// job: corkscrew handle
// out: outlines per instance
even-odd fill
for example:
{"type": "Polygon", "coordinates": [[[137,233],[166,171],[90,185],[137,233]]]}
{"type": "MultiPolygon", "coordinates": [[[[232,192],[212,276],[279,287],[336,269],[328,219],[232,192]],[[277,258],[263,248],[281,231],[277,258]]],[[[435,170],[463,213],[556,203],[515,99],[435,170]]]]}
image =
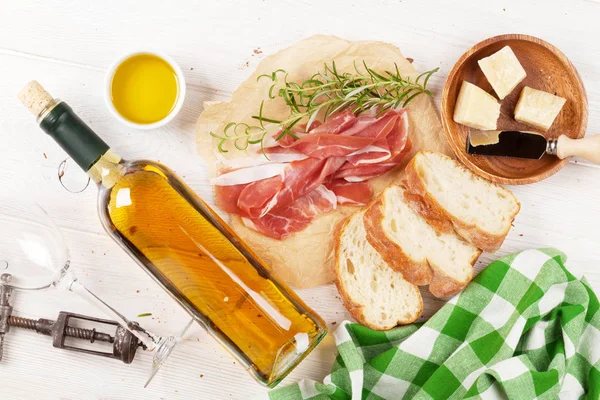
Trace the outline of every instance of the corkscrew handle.
{"type": "Polygon", "coordinates": [[[9,319],[12,313],[13,308],[10,304],[10,300],[12,293],[13,288],[10,285],[12,279],[12,275],[5,273],[0,276],[0,361],[1,361],[3,352],[4,338],[6,333],[8,333],[10,327],[9,323],[9,319]]]}

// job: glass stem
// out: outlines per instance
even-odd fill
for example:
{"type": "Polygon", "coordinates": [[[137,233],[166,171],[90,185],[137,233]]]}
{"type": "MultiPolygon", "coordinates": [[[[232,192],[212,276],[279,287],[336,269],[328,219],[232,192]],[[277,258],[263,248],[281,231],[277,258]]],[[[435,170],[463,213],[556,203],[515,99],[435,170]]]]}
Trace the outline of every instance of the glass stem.
{"type": "Polygon", "coordinates": [[[96,307],[124,327],[125,327],[145,345],[149,351],[154,351],[159,343],[159,338],[142,328],[136,322],[132,322],[89,290],[73,276],[69,274],[67,286],[68,290],[72,291],[96,307]]]}

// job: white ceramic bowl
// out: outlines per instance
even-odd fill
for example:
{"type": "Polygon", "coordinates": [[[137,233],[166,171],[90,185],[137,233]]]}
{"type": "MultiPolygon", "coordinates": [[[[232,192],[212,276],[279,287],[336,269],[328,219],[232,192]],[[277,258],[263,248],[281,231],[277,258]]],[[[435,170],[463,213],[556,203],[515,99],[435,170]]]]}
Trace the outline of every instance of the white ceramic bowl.
{"type": "Polygon", "coordinates": [[[181,109],[185,100],[186,90],[185,78],[181,69],[177,63],[169,56],[159,51],[147,50],[140,50],[131,52],[125,54],[114,62],[109,68],[105,76],[104,89],[104,97],[106,105],[113,116],[118,120],[127,126],[143,130],[151,130],[165,125],[175,118],[181,109]],[[132,122],[124,118],[116,109],[111,98],[111,90],[112,80],[116,70],[124,61],[137,54],[150,54],[159,57],[164,60],[172,67],[176,74],[178,79],[178,96],[175,106],[165,118],[156,122],[147,124],[140,124],[132,122]]]}

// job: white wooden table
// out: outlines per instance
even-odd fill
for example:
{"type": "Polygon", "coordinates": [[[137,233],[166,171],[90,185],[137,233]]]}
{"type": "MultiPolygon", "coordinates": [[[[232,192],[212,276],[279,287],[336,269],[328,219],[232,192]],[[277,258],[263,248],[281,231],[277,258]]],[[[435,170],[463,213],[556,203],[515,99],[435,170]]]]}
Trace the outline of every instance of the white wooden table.
{"type": "MultiPolygon", "coordinates": [[[[315,33],[334,34],[347,39],[385,40],[398,46],[420,69],[441,67],[430,83],[439,95],[449,69],[464,51],[484,38],[504,33],[524,33],[541,37],[562,49],[581,73],[589,98],[589,134],[600,132],[600,3],[596,0],[546,1],[507,0],[500,2],[463,1],[375,0],[369,2],[324,0],[116,1],[22,1],[6,0],[0,6],[0,191],[39,201],[58,224],[71,251],[73,268],[85,285],[130,317],[149,312],[153,317],[139,318],[145,327],[161,334],[176,333],[189,319],[170,298],[105,235],[96,215],[96,190],[92,187],[77,195],[64,191],[57,178],[57,167],[66,154],[39,130],[32,118],[16,99],[16,93],[28,80],[37,79],[54,95],[66,100],[119,153],[128,159],[141,158],[157,159],[175,169],[204,199],[212,200],[205,167],[195,152],[194,127],[204,101],[227,99],[233,89],[249,75],[261,58],[315,33]],[[184,108],[176,120],[163,129],[147,132],[125,128],[112,118],[103,103],[102,90],[105,70],[122,52],[143,47],[159,48],[174,57],[183,69],[189,86],[184,108]]],[[[177,352],[148,389],[141,389],[152,362],[149,354],[142,354],[129,366],[113,361],[52,349],[50,340],[32,333],[14,330],[8,334],[5,356],[0,365],[0,399],[245,399],[265,391],[214,341],[198,326],[194,326],[177,352]]],[[[579,268],[600,292],[600,169],[575,160],[556,175],[540,183],[513,188],[523,207],[499,255],[531,247],[556,246],[568,254],[570,268],[579,268]]],[[[36,293],[15,293],[15,315],[54,318],[61,309],[102,316],[72,293],[49,290],[36,293]]],[[[299,291],[301,297],[325,319],[330,327],[348,317],[333,286],[299,291]]],[[[330,336],[284,382],[306,378],[320,379],[328,373],[335,353],[330,336]]],[[[429,304],[425,315],[431,315],[443,303],[429,304]]],[[[485,254],[477,265],[479,269],[493,259],[485,254]]]]}

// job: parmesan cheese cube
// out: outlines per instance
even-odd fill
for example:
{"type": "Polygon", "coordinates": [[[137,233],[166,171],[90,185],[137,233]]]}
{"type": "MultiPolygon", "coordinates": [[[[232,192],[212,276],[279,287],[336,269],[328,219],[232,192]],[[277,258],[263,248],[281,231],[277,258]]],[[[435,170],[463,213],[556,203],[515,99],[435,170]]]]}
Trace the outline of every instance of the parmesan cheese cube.
{"type": "Polygon", "coordinates": [[[495,130],[498,118],[500,114],[500,103],[491,95],[477,86],[465,81],[463,81],[454,110],[454,114],[453,118],[455,122],[477,129],[484,130],[495,130]]]}
{"type": "Polygon", "coordinates": [[[531,88],[526,86],[522,90],[517,104],[515,110],[515,120],[546,131],[550,128],[556,117],[567,100],[549,93],[531,88]]]}
{"type": "Polygon", "coordinates": [[[527,75],[511,48],[508,46],[505,47],[488,57],[479,60],[478,63],[485,76],[498,96],[500,100],[504,99],[527,75]]]}

